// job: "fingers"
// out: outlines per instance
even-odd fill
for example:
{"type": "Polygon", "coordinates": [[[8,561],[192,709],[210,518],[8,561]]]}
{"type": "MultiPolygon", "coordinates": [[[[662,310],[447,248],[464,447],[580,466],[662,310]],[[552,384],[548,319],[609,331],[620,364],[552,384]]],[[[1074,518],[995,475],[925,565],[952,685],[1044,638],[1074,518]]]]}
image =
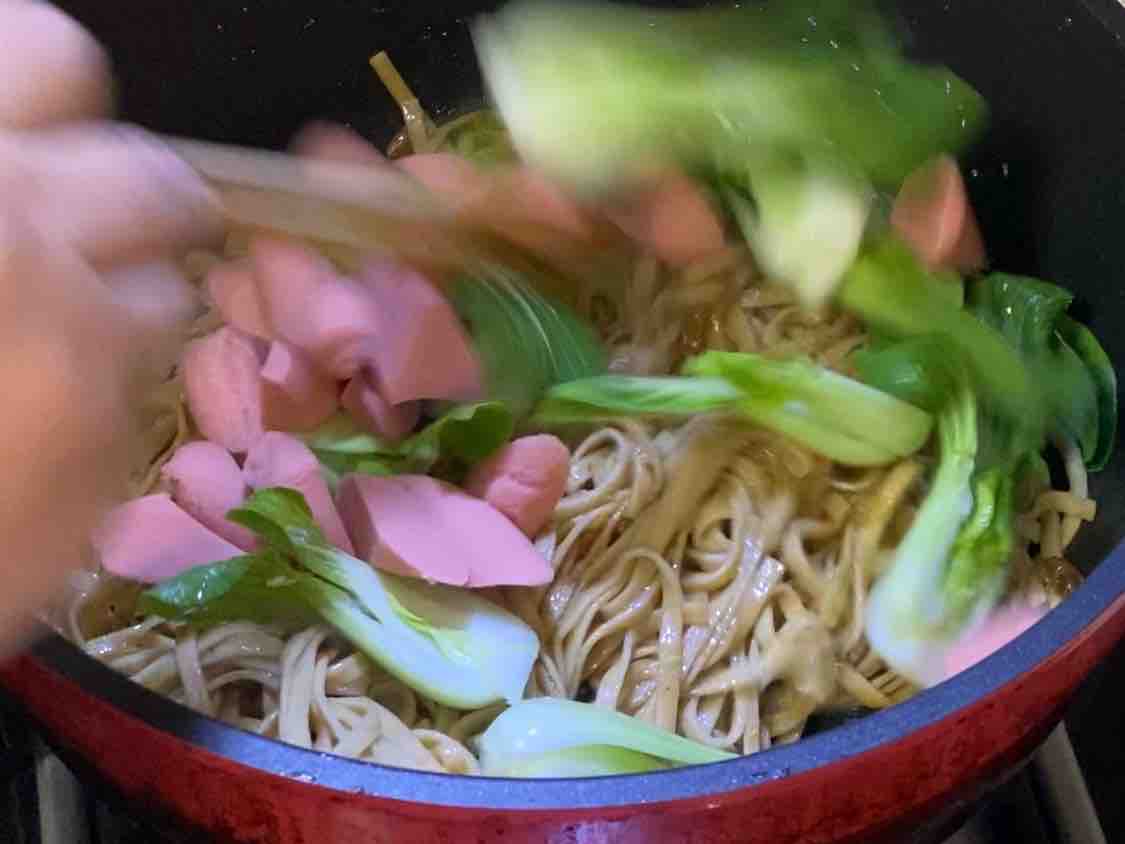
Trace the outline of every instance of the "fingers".
{"type": "Polygon", "coordinates": [[[35,128],[54,123],[99,117],[108,113],[112,98],[108,59],[96,41],[75,21],[47,3],[4,2],[0,0],[0,105],[0,128],[35,128]]]}
{"type": "Polygon", "coordinates": [[[10,133],[0,137],[0,194],[42,227],[56,234],[95,266],[105,267],[168,255],[210,242],[221,235],[218,199],[194,171],[154,137],[137,129],[99,124],[33,133],[10,133]]]}

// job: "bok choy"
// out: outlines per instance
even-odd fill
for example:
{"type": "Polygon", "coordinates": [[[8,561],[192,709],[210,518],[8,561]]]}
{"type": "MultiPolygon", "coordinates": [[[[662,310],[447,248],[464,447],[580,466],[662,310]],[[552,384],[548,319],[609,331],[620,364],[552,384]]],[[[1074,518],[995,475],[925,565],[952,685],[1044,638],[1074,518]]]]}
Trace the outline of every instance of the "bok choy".
{"type": "Polygon", "coordinates": [[[478,739],[482,773],[489,776],[528,777],[566,777],[641,773],[680,765],[701,764],[736,758],[733,754],[695,742],[609,708],[557,698],[536,698],[522,701],[503,712],[478,739]]]}
{"type": "Polygon", "coordinates": [[[535,633],[520,620],[469,590],[430,584],[381,572],[327,543],[301,493],[285,488],[260,489],[228,517],[259,535],[264,551],[191,569],[142,593],[139,610],[173,620],[203,624],[250,619],[266,623],[306,624],[322,619],[386,671],[425,696],[447,706],[466,709],[521,699],[540,645],[535,633]]]}
{"type": "Polygon", "coordinates": [[[923,66],[907,59],[888,25],[871,2],[820,0],[740,4],[732,8],[666,11],[611,4],[579,5],[523,0],[477,22],[473,35],[487,86],[521,156],[557,179],[585,193],[609,193],[643,176],[648,168],[671,165],[698,174],[718,189],[756,253],[780,279],[792,282],[808,301],[823,297],[858,250],[873,189],[895,191],[907,174],[937,154],[961,150],[977,136],[986,117],[984,100],[947,68],[923,66]]]}
{"type": "Polygon", "coordinates": [[[624,417],[677,417],[716,412],[740,416],[760,426],[788,436],[824,456],[847,465],[881,465],[912,454],[924,445],[933,426],[930,414],[898,398],[805,360],[779,361],[747,353],[711,351],[686,361],[683,376],[655,377],[610,375],[568,382],[550,389],[537,407],[531,421],[544,426],[597,422],[624,417]]]}

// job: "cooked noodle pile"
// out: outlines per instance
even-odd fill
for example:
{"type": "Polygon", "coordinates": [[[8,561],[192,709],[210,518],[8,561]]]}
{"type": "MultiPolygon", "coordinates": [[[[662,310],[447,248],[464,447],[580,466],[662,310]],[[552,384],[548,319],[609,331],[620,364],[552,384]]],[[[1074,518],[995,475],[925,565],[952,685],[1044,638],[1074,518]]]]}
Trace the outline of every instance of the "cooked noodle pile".
{"type": "MultiPolygon", "coordinates": [[[[596,701],[715,747],[746,754],[800,738],[810,715],[823,710],[890,707],[916,691],[882,664],[865,643],[862,620],[867,589],[908,527],[923,493],[926,453],[887,467],[861,471],[839,467],[775,434],[713,416],[672,427],[628,422],[599,429],[574,442],[568,489],[538,545],[552,560],[556,578],[548,587],[493,590],[488,594],[524,619],[540,636],[541,650],[527,693],[596,701]]],[[[465,774],[479,772],[472,742],[502,707],[460,713],[426,700],[373,665],[330,630],[319,626],[291,634],[250,623],[224,624],[202,632],[131,613],[139,587],[89,572],[83,575],[66,620],[67,630],[89,653],[147,687],[236,726],[290,743],[390,765],[465,774]]],[[[843,372],[848,356],[864,339],[861,325],[838,312],[802,310],[785,290],[757,277],[746,251],[732,250],[675,274],[644,258],[616,301],[591,293],[583,305],[610,345],[618,372],[672,373],[685,356],[710,347],[780,356],[805,355],[843,372]]],[[[1034,603],[1057,603],[1075,584],[1078,574],[1062,557],[1082,523],[1095,515],[1080,455],[1060,444],[1069,489],[1028,491],[1011,589],[1034,603]]],[[[175,378],[154,405],[150,459],[137,476],[137,494],[153,489],[160,465],[181,442],[193,437],[175,378]]],[[[214,327],[214,316],[203,316],[197,333],[214,327]]]]}

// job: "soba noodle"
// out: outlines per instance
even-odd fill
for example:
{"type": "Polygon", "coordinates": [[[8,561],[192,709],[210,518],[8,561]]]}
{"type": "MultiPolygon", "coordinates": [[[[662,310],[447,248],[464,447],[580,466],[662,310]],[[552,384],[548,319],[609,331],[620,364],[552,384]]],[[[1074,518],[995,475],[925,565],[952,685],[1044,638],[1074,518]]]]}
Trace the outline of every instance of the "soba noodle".
{"type": "MultiPolygon", "coordinates": [[[[884,468],[859,471],[837,466],[776,434],[714,416],[675,426],[624,421],[592,432],[573,445],[567,491],[537,546],[552,560],[555,578],[547,587],[494,589],[489,594],[523,619],[540,636],[541,652],[526,693],[588,700],[644,719],[708,745],[746,754],[800,738],[812,713],[843,708],[883,709],[909,697],[916,690],[882,663],[864,640],[862,621],[867,590],[909,525],[923,492],[924,454],[884,468]]],[[[93,572],[82,574],[66,618],[67,631],[92,655],[144,686],[238,727],[294,744],[388,765],[461,774],[479,773],[472,743],[503,707],[460,713],[425,699],[375,666],[326,627],[287,631],[249,623],[228,623],[200,632],[156,618],[134,619],[131,607],[139,588],[93,572]]],[[[643,257],[615,300],[589,290],[581,305],[611,346],[614,370],[638,373],[671,373],[686,355],[710,347],[781,357],[803,355],[842,371],[865,335],[857,322],[833,310],[805,311],[784,288],[758,277],[745,249],[732,249],[675,274],[643,257]]],[[[1081,524],[1095,515],[1081,458],[1071,445],[1059,443],[1069,489],[1027,490],[1011,587],[1032,603],[1056,603],[1074,586],[1078,574],[1062,557],[1081,524]]],[[[151,491],[171,450],[194,436],[175,378],[154,403],[149,460],[137,472],[137,493],[151,491]]],[[[196,333],[213,329],[215,317],[203,314],[196,333]]],[[[195,257],[192,266],[199,272],[211,259],[195,257]]]]}

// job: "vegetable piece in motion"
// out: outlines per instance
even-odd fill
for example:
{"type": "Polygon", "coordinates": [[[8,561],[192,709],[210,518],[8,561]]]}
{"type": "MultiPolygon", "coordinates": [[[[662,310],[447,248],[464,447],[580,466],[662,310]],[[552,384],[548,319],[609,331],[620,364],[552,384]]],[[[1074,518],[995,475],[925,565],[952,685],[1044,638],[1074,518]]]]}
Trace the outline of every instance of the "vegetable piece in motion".
{"type": "Polygon", "coordinates": [[[1000,334],[1024,362],[1042,393],[1049,417],[1047,423],[1055,432],[1078,445],[1088,466],[1095,467],[1112,450],[1116,426],[1115,375],[1107,357],[1093,335],[1064,315],[1074,297],[1062,287],[1034,278],[992,272],[970,287],[969,311],[1000,334]],[[1067,341],[1068,335],[1082,350],[1082,354],[1067,341]]]}
{"type": "Polygon", "coordinates": [[[549,386],[576,379],[605,373],[607,364],[606,354],[592,327],[567,307],[544,297],[525,279],[498,266],[478,267],[473,276],[456,283],[451,297],[458,314],[468,324],[483,370],[488,398],[506,403],[517,418],[527,415],[549,386]]]}
{"type": "Polygon", "coordinates": [[[505,515],[527,536],[534,537],[548,524],[555,509],[565,490],[569,471],[570,452],[564,443],[554,436],[542,434],[517,438],[474,467],[463,484],[466,491],[484,500],[505,515]]]}
{"type": "Polygon", "coordinates": [[[924,445],[930,434],[933,421],[930,414],[891,395],[804,360],[773,360],[749,353],[710,351],[685,362],[685,374],[724,379],[741,392],[732,409],[755,423],[788,436],[828,458],[849,466],[883,465],[913,454],[924,445]]]}
{"type": "Polygon", "coordinates": [[[361,557],[382,571],[458,586],[479,587],[506,585],[541,585],[550,582],[553,574],[550,564],[521,532],[500,510],[456,487],[430,477],[415,475],[390,476],[348,475],[339,484],[338,505],[361,557]]]}
{"type": "Polygon", "coordinates": [[[554,777],[606,775],[643,772],[681,765],[701,764],[737,758],[732,754],[695,742],[608,708],[556,698],[536,698],[521,701],[502,713],[480,737],[478,742],[483,775],[492,776],[521,776],[554,777]]]}

